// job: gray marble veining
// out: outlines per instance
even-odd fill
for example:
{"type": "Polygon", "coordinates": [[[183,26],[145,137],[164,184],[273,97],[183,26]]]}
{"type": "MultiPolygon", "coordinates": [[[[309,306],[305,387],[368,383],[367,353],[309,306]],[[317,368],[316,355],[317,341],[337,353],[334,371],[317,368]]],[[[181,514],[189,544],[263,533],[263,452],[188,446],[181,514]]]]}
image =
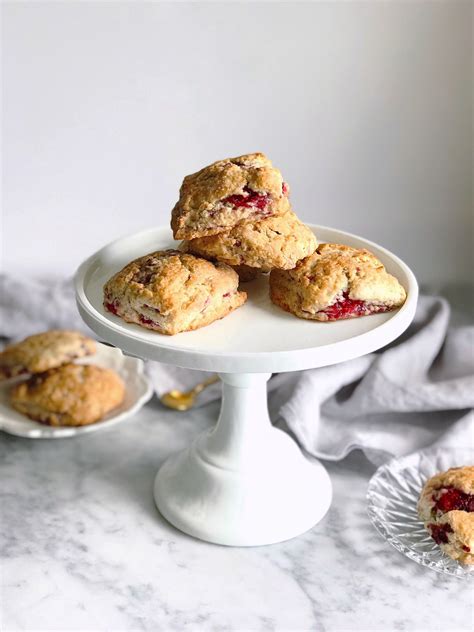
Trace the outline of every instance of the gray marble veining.
{"type": "Polygon", "coordinates": [[[0,435],[2,598],[3,630],[37,630],[254,631],[276,630],[335,632],[469,630],[472,617],[472,595],[467,584],[420,567],[394,550],[373,530],[365,511],[365,491],[373,467],[358,453],[339,463],[326,463],[334,485],[334,501],[328,516],[309,533],[285,543],[259,548],[226,548],[203,543],[180,533],[160,517],[152,499],[152,484],[158,467],[168,455],[184,447],[218,415],[216,403],[184,415],[163,410],[154,400],[132,420],[106,433],[96,433],[73,439],[36,441],[0,435]]]}

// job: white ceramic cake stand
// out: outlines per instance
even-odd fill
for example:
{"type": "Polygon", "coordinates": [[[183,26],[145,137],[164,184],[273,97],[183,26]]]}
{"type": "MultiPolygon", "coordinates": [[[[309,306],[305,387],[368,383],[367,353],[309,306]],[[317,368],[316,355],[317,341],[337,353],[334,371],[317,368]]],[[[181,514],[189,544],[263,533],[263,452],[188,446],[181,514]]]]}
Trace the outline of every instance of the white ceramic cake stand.
{"type": "Polygon", "coordinates": [[[154,496],[159,510],[168,521],[186,533],[214,543],[245,546],[269,544],[288,539],[304,532],[320,521],[330,506],[332,491],[328,473],[318,461],[307,459],[290,436],[271,425],[267,405],[266,384],[272,373],[294,371],[333,364],[369,353],[393,341],[407,328],[415,313],[418,290],[414,275],[402,261],[386,250],[364,239],[334,229],[312,226],[320,242],[334,242],[371,249],[407,289],[408,297],[403,307],[398,311],[356,319],[329,323],[301,320],[273,305],[268,297],[268,278],[264,276],[244,286],[249,296],[246,304],[227,317],[204,328],[170,337],[132,325],[105,311],[102,306],[102,289],[105,281],[132,259],[156,250],[176,246],[168,228],[155,228],[120,239],[104,247],[81,265],[75,278],[77,302],[82,318],[101,338],[136,356],[187,368],[218,372],[224,385],[220,416],[214,429],[203,434],[187,449],[170,457],[160,469],[155,482],[154,496]]]}

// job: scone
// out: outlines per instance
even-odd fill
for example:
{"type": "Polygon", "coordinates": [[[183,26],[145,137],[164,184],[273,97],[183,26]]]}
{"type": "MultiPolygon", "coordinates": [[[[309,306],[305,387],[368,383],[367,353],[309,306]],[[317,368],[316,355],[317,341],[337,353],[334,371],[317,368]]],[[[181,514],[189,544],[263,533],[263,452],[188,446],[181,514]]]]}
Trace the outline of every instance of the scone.
{"type": "Polygon", "coordinates": [[[189,252],[208,258],[232,265],[244,265],[259,269],[264,272],[274,269],[293,269],[298,261],[309,256],[315,251],[317,244],[316,238],[311,229],[301,222],[293,212],[290,211],[281,216],[271,217],[258,222],[241,224],[227,231],[211,236],[194,239],[187,242],[189,252]]]}
{"type": "Polygon", "coordinates": [[[427,481],[422,490],[418,504],[418,513],[425,526],[436,543],[440,545],[441,549],[451,557],[465,564],[474,564],[474,466],[466,466],[450,469],[434,476],[427,481]]]}
{"type": "Polygon", "coordinates": [[[225,316],[243,304],[247,297],[246,293],[238,290],[239,277],[233,269],[224,264],[215,264],[190,254],[174,250],[153,252],[131,262],[109,280],[104,287],[104,307],[124,320],[161,333],[171,335],[205,326],[225,316]]]}
{"type": "MultiPolygon", "coordinates": [[[[262,271],[256,268],[245,265],[231,265],[230,267],[238,274],[240,283],[244,283],[249,282],[255,279],[262,271]]],[[[187,253],[192,253],[190,247],[192,241],[183,241],[179,244],[178,248],[180,252],[187,253]]]]}
{"type": "Polygon", "coordinates": [[[271,161],[261,152],[218,161],[193,174],[186,176],[181,186],[179,199],[172,211],[171,225],[175,239],[190,239],[212,235],[228,230],[241,223],[259,221],[269,216],[280,215],[289,209],[288,193],[290,188],[283,181],[280,171],[272,166],[271,161]]]}
{"type": "Polygon", "coordinates": [[[0,380],[6,379],[28,373],[38,373],[95,353],[96,349],[95,342],[79,332],[64,330],[53,330],[33,335],[16,344],[6,347],[0,354],[0,380]]]}
{"type": "Polygon", "coordinates": [[[270,275],[270,295],[273,303],[301,318],[322,321],[333,321],[384,312],[400,307],[405,302],[406,292],[395,277],[387,273],[382,263],[369,251],[336,244],[321,244],[315,253],[299,262],[294,269],[286,271],[280,270],[273,270],[270,275]]]}
{"type": "Polygon", "coordinates": [[[125,388],[122,380],[114,371],[94,365],[68,364],[32,376],[26,381],[19,384],[11,390],[11,405],[21,413],[39,422],[54,426],[81,426],[94,423],[121,404],[124,398],[125,388]]]}

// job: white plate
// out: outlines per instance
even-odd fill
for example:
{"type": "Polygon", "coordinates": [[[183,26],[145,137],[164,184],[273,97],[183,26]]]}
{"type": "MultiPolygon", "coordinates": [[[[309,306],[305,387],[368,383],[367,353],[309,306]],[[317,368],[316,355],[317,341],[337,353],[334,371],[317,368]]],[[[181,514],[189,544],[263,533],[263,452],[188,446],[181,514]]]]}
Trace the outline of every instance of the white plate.
{"type": "Polygon", "coordinates": [[[10,434],[23,437],[40,439],[47,438],[65,438],[110,428],[130,417],[134,414],[149,400],[153,393],[152,387],[144,372],[144,364],[142,360],[125,356],[120,349],[97,343],[97,354],[77,361],[77,363],[92,364],[112,369],[118,373],[124,381],[126,386],[125,398],[121,406],[110,413],[97,423],[79,427],[53,427],[31,420],[13,409],[9,404],[9,391],[12,386],[26,378],[16,378],[0,383],[0,429],[10,434]]]}
{"type": "Polygon", "coordinates": [[[460,578],[474,577],[474,567],[464,566],[444,554],[428,533],[418,516],[416,507],[422,487],[429,478],[452,467],[474,464],[474,450],[462,449],[433,448],[411,454],[405,457],[392,460],[378,469],[370,481],[367,494],[368,514],[377,531],[396,549],[412,560],[435,571],[460,578]]]}
{"type": "Polygon", "coordinates": [[[223,319],[195,331],[168,336],[127,323],[103,309],[103,284],[115,273],[132,260],[155,250],[176,247],[169,228],[156,228],[125,237],[105,246],[81,265],[75,279],[78,308],[85,322],[103,339],[133,355],[188,368],[220,372],[278,372],[299,370],[332,364],[363,355],[382,347],[396,338],[408,327],[415,313],[418,291],[415,277],[407,265],[387,250],[367,240],[345,232],[325,227],[311,225],[320,242],[334,242],[370,249],[399,280],[407,290],[407,300],[399,310],[355,319],[324,323],[299,319],[272,304],[269,297],[268,277],[264,276],[244,285],[249,299],[242,307],[223,319]]]}

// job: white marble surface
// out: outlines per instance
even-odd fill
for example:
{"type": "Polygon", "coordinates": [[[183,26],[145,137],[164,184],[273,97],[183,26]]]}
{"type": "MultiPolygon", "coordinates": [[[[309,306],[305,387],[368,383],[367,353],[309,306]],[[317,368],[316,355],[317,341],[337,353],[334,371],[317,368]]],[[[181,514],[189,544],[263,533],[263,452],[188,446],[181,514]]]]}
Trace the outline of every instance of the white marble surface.
{"type": "Polygon", "coordinates": [[[365,489],[374,468],[358,453],[341,462],[327,464],[334,486],[334,503],[325,520],[308,533],[287,543],[251,549],[220,547],[197,541],[178,532],[160,517],[151,498],[154,475],[166,456],[182,448],[218,414],[216,403],[186,415],[166,411],[154,400],[131,421],[108,432],[70,439],[37,441],[0,435],[0,450],[2,558],[2,630],[81,630],[212,631],[289,630],[337,632],[469,630],[472,619],[472,594],[467,584],[421,567],[402,556],[381,539],[369,523],[365,508],[365,489]]]}

